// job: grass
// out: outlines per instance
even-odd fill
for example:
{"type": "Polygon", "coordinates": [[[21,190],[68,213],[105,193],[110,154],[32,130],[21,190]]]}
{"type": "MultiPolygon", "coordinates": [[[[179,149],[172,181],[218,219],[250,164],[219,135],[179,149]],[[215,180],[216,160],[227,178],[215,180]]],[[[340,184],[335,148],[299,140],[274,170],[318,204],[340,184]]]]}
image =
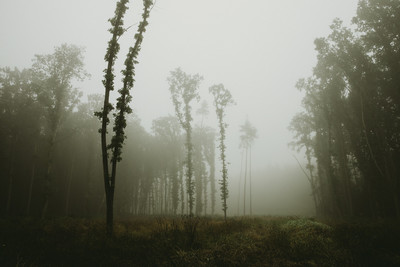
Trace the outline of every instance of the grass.
{"type": "Polygon", "coordinates": [[[105,226],[103,221],[95,220],[64,218],[49,220],[41,220],[25,218],[0,220],[0,266],[400,266],[400,224],[394,221],[359,222],[332,222],[324,223],[311,219],[291,217],[273,217],[231,218],[225,223],[222,218],[200,218],[178,217],[172,218],[150,217],[138,217],[127,220],[122,220],[115,223],[115,235],[112,239],[105,236],[105,226]]]}

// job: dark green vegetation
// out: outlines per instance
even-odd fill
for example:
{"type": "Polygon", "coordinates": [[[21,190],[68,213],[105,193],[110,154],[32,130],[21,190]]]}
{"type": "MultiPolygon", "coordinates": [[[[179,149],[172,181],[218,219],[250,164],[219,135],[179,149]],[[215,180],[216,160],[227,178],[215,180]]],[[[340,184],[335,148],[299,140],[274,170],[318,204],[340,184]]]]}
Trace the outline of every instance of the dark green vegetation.
{"type": "Polygon", "coordinates": [[[400,218],[400,93],[400,8],[399,1],[387,0],[361,0],[351,29],[343,26],[340,20],[335,20],[331,27],[332,31],[328,37],[316,39],[317,62],[311,78],[299,80],[297,88],[305,93],[303,104],[305,110],[294,117],[290,127],[295,134],[294,146],[305,151],[308,162],[305,171],[309,179],[313,192],[317,215],[326,217],[345,218],[357,216],[365,216],[374,218],[385,217],[393,217],[400,218]]]}
{"type": "Polygon", "coordinates": [[[383,221],[369,222],[323,223],[310,219],[282,217],[229,218],[226,223],[222,217],[213,219],[209,218],[184,217],[178,218],[137,217],[131,220],[115,222],[115,236],[109,239],[105,234],[105,223],[101,221],[65,218],[50,220],[36,220],[30,219],[0,220],[0,266],[7,266],[179,266],[400,266],[400,227],[398,222],[383,221]]]}

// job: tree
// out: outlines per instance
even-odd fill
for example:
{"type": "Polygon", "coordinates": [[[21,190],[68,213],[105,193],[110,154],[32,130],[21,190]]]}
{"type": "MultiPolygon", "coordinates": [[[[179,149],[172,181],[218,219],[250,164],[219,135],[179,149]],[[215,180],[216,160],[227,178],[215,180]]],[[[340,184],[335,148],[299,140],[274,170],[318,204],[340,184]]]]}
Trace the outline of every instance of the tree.
{"type": "Polygon", "coordinates": [[[248,119],[247,118],[244,124],[240,126],[240,132],[242,133],[240,137],[241,140],[240,145],[244,150],[245,152],[245,165],[244,184],[243,215],[245,215],[246,205],[246,191],[247,173],[249,169],[249,178],[250,186],[249,184],[250,193],[249,198],[250,196],[250,215],[252,215],[252,195],[251,172],[251,146],[257,136],[257,129],[253,126],[252,125],[248,119]]]}
{"type": "MultiPolygon", "coordinates": [[[[79,104],[76,111],[71,116],[72,120],[69,124],[76,129],[74,136],[77,140],[73,140],[75,145],[81,148],[82,159],[78,161],[75,157],[70,161],[75,163],[75,169],[78,171],[80,164],[84,164],[84,172],[83,172],[85,179],[83,180],[84,198],[83,205],[86,216],[93,216],[95,214],[91,208],[96,198],[96,192],[94,192],[94,188],[97,184],[95,178],[97,174],[96,171],[99,170],[96,159],[100,156],[100,140],[97,138],[98,134],[98,120],[94,115],[95,112],[100,109],[103,101],[103,96],[100,94],[91,94],[87,96],[87,102],[83,102],[79,104]]],[[[67,203],[69,203],[70,194],[67,191],[67,203]]]]}
{"type": "Polygon", "coordinates": [[[176,115],[180,124],[186,133],[186,140],[185,145],[187,150],[186,165],[186,181],[188,197],[189,211],[189,215],[193,216],[194,194],[194,188],[195,186],[192,178],[193,174],[193,168],[192,153],[193,149],[192,138],[192,127],[191,123],[193,119],[192,116],[190,103],[194,100],[199,100],[198,89],[203,78],[199,74],[191,75],[187,74],[178,68],[173,71],[172,70],[168,79],[171,96],[175,109],[176,115]]]}
{"type": "Polygon", "coordinates": [[[123,27],[123,18],[127,9],[128,0],[122,0],[117,3],[114,17],[110,21],[112,27],[109,31],[113,35],[108,44],[107,52],[104,59],[107,63],[107,67],[104,71],[105,74],[103,82],[105,89],[104,104],[101,112],[95,112],[103,124],[100,131],[101,135],[103,174],[106,197],[107,212],[106,216],[107,222],[107,233],[110,237],[113,232],[113,207],[117,162],[121,161],[122,148],[125,139],[126,115],[132,112],[129,103],[132,98],[129,91],[133,88],[135,72],[135,66],[138,62],[137,57],[141,47],[144,33],[148,24],[147,20],[149,16],[152,4],[152,0],[143,0],[143,6],[142,20],[135,35],[135,43],[133,47],[130,47],[125,62],[125,68],[122,72],[123,78],[123,87],[118,91],[120,95],[117,100],[116,109],[114,116],[114,120],[113,135],[110,144],[107,144],[107,126],[110,121],[108,116],[113,107],[109,100],[110,92],[114,90],[114,65],[120,47],[118,43],[119,37],[126,31],[123,27]],[[109,170],[109,159],[111,162],[111,173],[109,170]],[[108,150],[112,151],[110,160],[108,150]]]}
{"type": "Polygon", "coordinates": [[[331,26],[332,32],[328,37],[315,39],[318,61],[311,78],[299,80],[297,87],[305,93],[303,101],[305,112],[296,115],[291,126],[296,135],[296,148],[304,147],[306,151],[308,175],[314,186],[313,191],[317,190],[318,213],[324,216],[347,217],[358,215],[376,217],[400,217],[399,181],[398,177],[400,157],[399,126],[400,105],[398,92],[400,72],[399,64],[400,56],[398,45],[400,30],[398,19],[400,12],[400,6],[394,1],[362,0],[359,4],[356,16],[353,20],[357,32],[343,26],[341,20],[335,20],[331,26]],[[310,161],[315,161],[316,171],[311,167],[310,161]]]}
{"type": "MultiPolygon", "coordinates": [[[[215,131],[213,128],[207,127],[204,130],[206,136],[206,140],[204,146],[204,156],[208,165],[208,170],[209,175],[208,180],[210,184],[210,188],[211,208],[211,215],[214,215],[216,202],[216,191],[215,170],[215,131]]],[[[207,202],[204,204],[206,205],[205,210],[207,207],[207,202]]],[[[205,200],[207,199],[205,196],[205,200]]]]}
{"type": "Polygon", "coordinates": [[[181,131],[179,123],[176,117],[170,116],[159,118],[153,121],[152,128],[155,135],[159,140],[162,151],[159,152],[162,153],[163,159],[166,165],[166,168],[172,183],[171,188],[172,206],[174,216],[177,211],[179,200],[179,191],[178,176],[180,161],[181,143],[180,141],[181,131]]]}
{"type": "Polygon", "coordinates": [[[82,80],[88,75],[83,68],[84,67],[83,58],[83,49],[73,45],[64,44],[55,48],[54,54],[44,55],[36,55],[33,61],[32,71],[33,73],[33,83],[37,89],[38,99],[45,111],[47,124],[47,135],[48,149],[46,163],[46,170],[44,178],[44,199],[42,209],[42,217],[45,217],[47,213],[51,191],[53,160],[54,149],[59,133],[61,125],[65,122],[66,118],[74,109],[79,101],[80,94],[72,85],[73,79],[82,80]]]}
{"type": "Polygon", "coordinates": [[[228,180],[227,165],[225,153],[226,148],[225,141],[226,136],[225,133],[227,125],[224,121],[225,112],[225,108],[229,105],[234,103],[230,92],[221,84],[218,85],[214,85],[209,88],[209,92],[213,95],[214,99],[214,104],[218,120],[218,124],[220,132],[219,143],[220,154],[220,158],[222,163],[222,178],[220,181],[221,191],[222,209],[224,212],[224,217],[226,222],[227,203],[227,199],[229,194],[228,189],[228,185],[227,178],[228,180]]]}
{"type": "Polygon", "coordinates": [[[213,215],[215,202],[215,162],[214,149],[215,151],[214,140],[214,131],[212,128],[204,126],[204,121],[209,113],[209,107],[207,101],[203,100],[200,107],[196,112],[196,114],[201,116],[201,121],[200,125],[196,125],[194,137],[195,149],[195,165],[196,193],[196,215],[204,211],[205,216],[207,214],[208,200],[208,188],[210,182],[211,184],[211,202],[212,206],[211,210],[213,215]]]}
{"type": "MultiPolygon", "coordinates": [[[[8,178],[8,183],[7,192],[3,192],[7,195],[7,202],[5,206],[7,214],[11,214],[13,195],[16,173],[20,168],[20,164],[19,160],[21,152],[29,156],[31,150],[35,150],[36,143],[31,141],[38,138],[41,126],[42,110],[37,101],[37,93],[32,85],[32,70],[26,69],[21,71],[16,68],[12,70],[9,68],[0,68],[0,145],[2,149],[0,156],[5,167],[4,178],[8,178]],[[28,143],[23,141],[28,140],[28,143]]],[[[35,162],[33,154],[31,166],[27,167],[31,169],[33,174],[30,178],[34,177],[35,162]]],[[[32,185],[33,180],[29,181],[32,185]]]]}
{"type": "Polygon", "coordinates": [[[293,117],[289,127],[289,130],[295,134],[294,138],[297,139],[289,144],[292,148],[297,150],[297,152],[304,148],[307,162],[306,168],[307,172],[304,170],[297,158],[295,158],[308,180],[310,184],[314,203],[317,216],[321,215],[320,214],[320,206],[321,198],[320,200],[319,182],[317,177],[314,172],[315,167],[312,160],[313,155],[312,150],[313,152],[314,140],[313,131],[315,131],[315,127],[312,118],[306,112],[302,112],[297,114],[293,117]]]}

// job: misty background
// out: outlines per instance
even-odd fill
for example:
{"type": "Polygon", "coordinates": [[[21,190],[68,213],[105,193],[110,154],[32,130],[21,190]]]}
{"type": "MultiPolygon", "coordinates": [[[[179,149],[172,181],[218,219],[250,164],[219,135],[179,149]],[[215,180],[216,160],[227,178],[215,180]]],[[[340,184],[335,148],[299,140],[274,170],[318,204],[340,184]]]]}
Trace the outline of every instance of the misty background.
{"type": "MultiPolygon", "coordinates": [[[[136,83],[132,92],[133,98],[131,106],[145,129],[150,133],[152,121],[160,116],[175,115],[167,83],[169,72],[178,67],[191,74],[198,73],[204,77],[200,90],[201,98],[208,100],[210,112],[205,124],[216,129],[216,121],[211,99],[208,93],[208,86],[222,82],[231,93],[237,105],[227,107],[227,159],[230,163],[228,172],[230,193],[228,215],[235,215],[237,208],[237,187],[241,164],[240,127],[247,118],[257,129],[258,137],[252,146],[253,214],[295,214],[310,215],[314,214],[310,185],[295,161],[293,154],[303,163],[303,153],[297,154],[287,146],[293,135],[287,128],[294,114],[301,110],[302,95],[295,87],[297,80],[311,75],[316,59],[313,42],[315,38],[328,35],[333,18],[339,17],[347,26],[356,13],[357,0],[328,1],[324,0],[238,1],[234,0],[212,1],[173,0],[167,1],[158,0],[152,11],[136,71],[136,83]]],[[[88,94],[104,93],[102,82],[105,65],[104,56],[110,35],[108,19],[113,16],[116,1],[75,0],[67,1],[55,0],[37,1],[1,0],[0,5],[0,67],[10,66],[20,68],[29,67],[35,54],[49,54],[55,47],[63,43],[74,44],[85,48],[85,67],[92,77],[75,85],[84,93],[83,101],[88,94]]],[[[134,25],[120,39],[121,49],[119,59],[116,63],[116,74],[121,68],[128,48],[132,43],[141,10],[140,2],[134,2],[126,14],[125,26],[134,25]]],[[[201,121],[201,117],[195,117],[195,124],[201,121]]],[[[116,77],[116,85],[118,89],[120,77],[116,77]]]]}

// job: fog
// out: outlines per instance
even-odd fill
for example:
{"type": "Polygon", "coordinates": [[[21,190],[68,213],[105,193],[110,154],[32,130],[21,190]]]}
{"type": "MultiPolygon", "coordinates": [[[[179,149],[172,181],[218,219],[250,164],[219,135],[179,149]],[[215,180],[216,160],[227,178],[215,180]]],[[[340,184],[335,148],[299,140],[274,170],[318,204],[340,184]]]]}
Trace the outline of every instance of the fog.
{"type": "MultiPolygon", "coordinates": [[[[287,128],[292,118],[301,108],[302,93],[295,88],[297,80],[311,75],[316,62],[316,53],[314,49],[314,38],[328,36],[333,19],[339,17],[347,26],[356,12],[357,0],[213,0],[158,0],[152,10],[136,68],[136,82],[132,93],[133,97],[132,108],[146,130],[151,133],[152,121],[161,116],[174,115],[174,110],[168,89],[167,77],[171,71],[178,67],[190,74],[198,73],[204,77],[200,90],[201,97],[209,102],[210,112],[204,124],[217,129],[216,119],[208,89],[211,85],[222,83],[231,93],[237,105],[227,107],[227,154],[230,195],[229,204],[229,215],[237,214],[238,181],[241,167],[240,128],[247,118],[256,127],[258,136],[252,147],[252,162],[254,201],[253,214],[290,214],[313,215],[314,211],[310,188],[293,155],[303,162],[303,153],[296,154],[287,144],[292,141],[292,135],[287,128]]],[[[29,68],[34,54],[49,54],[62,43],[75,44],[85,48],[85,67],[92,77],[75,85],[84,93],[83,102],[87,94],[104,93],[102,82],[105,65],[104,56],[110,35],[107,30],[110,26],[107,20],[112,17],[115,9],[115,1],[103,0],[1,0],[0,5],[0,67],[29,68]]],[[[135,1],[126,13],[125,26],[133,26],[120,38],[121,50],[115,69],[117,73],[121,69],[128,48],[132,43],[141,12],[141,1],[135,1]]],[[[200,123],[200,117],[195,117],[194,123],[200,123]]],[[[120,85],[118,76],[115,87],[120,85]]]]}

